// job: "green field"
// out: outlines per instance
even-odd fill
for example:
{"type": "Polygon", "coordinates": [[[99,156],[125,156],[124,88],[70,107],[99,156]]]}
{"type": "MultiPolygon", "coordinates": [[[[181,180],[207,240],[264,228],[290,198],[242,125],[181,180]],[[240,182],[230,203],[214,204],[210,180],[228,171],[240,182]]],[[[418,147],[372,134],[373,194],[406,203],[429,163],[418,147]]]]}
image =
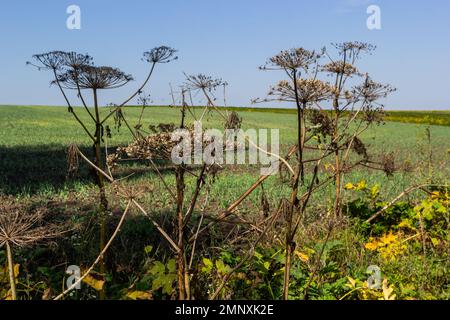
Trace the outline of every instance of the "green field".
{"type": "MultiPolygon", "coordinates": [[[[333,218],[326,215],[334,206],[334,185],[330,183],[314,192],[295,240],[303,258],[295,258],[292,275],[292,298],[304,297],[302,289],[314,272],[316,256],[321,265],[315,281],[311,283],[310,299],[379,299],[380,292],[371,291],[372,297],[364,297],[364,289],[353,290],[349,285],[351,278],[363,286],[367,278],[367,265],[378,265],[400,299],[450,299],[448,269],[448,218],[444,204],[449,200],[427,200],[429,190],[418,190],[406,196],[374,223],[369,226],[363,221],[411,185],[426,184],[448,184],[450,175],[450,126],[441,125],[449,118],[446,111],[442,117],[432,112],[394,112],[395,121],[372,127],[362,135],[362,139],[374,160],[392,152],[398,170],[390,177],[383,172],[361,167],[344,175],[344,183],[366,182],[368,188],[363,192],[343,189],[343,200],[346,216],[334,229],[330,238],[325,235],[328,224],[333,218]],[[418,223],[414,212],[419,204],[428,211],[426,256],[418,236],[418,223]],[[377,239],[387,239],[389,233],[394,241],[386,247],[393,258],[387,258],[367,248],[377,239]],[[403,234],[398,226],[414,218],[416,228],[403,234]],[[417,123],[421,118],[443,120],[439,125],[417,123]],[[371,199],[374,189],[377,196],[371,199]]],[[[21,272],[18,285],[32,299],[40,299],[46,287],[58,291],[65,276],[65,266],[74,262],[87,267],[97,257],[98,229],[98,190],[88,166],[81,160],[79,172],[74,176],[68,176],[66,151],[69,144],[76,143],[84,153],[92,157],[92,147],[83,130],[64,107],[4,106],[0,108],[0,199],[16,198],[18,203],[48,208],[57,217],[67,217],[80,225],[80,230],[60,240],[55,247],[22,250],[16,253],[17,263],[35,272],[21,272]],[[35,283],[37,289],[31,288],[27,283],[35,283]]],[[[107,297],[113,299],[128,299],[129,290],[151,291],[155,299],[169,299],[175,291],[172,286],[167,294],[154,287],[158,276],[150,274],[155,266],[175,265],[170,247],[160,236],[153,224],[134,207],[107,255],[107,297]]],[[[237,278],[232,278],[222,298],[265,299],[280,299],[283,270],[283,247],[274,235],[283,235],[284,221],[275,222],[266,242],[259,245],[257,254],[239,270],[239,276],[250,280],[244,284],[237,278]]],[[[122,178],[120,186],[144,191],[138,200],[167,232],[173,232],[176,205],[156,173],[143,163],[131,162],[114,171],[115,178],[122,178]]],[[[231,222],[212,227],[199,241],[193,269],[203,270],[206,260],[218,267],[222,263],[228,268],[237,264],[248,248],[247,237],[242,235],[249,227],[231,222]],[[237,247],[229,242],[228,235],[239,241],[237,247]]],[[[256,166],[226,166],[212,180],[210,176],[198,199],[198,204],[204,203],[201,215],[212,219],[250,187],[260,175],[256,166]]],[[[244,109],[239,111],[244,128],[280,128],[281,147],[283,154],[296,140],[296,115],[290,111],[244,109]]],[[[276,175],[264,181],[265,199],[270,211],[275,211],[280,201],[290,195],[291,187],[276,175]]],[[[255,222],[263,218],[262,189],[258,188],[240,204],[236,216],[255,222]]],[[[179,122],[181,109],[165,107],[149,107],[145,113],[143,125],[179,122]]],[[[107,228],[113,232],[126,203],[117,196],[112,185],[106,188],[110,211],[107,228]]],[[[108,141],[109,151],[133,141],[124,123],[118,131],[112,118],[108,123],[113,135],[108,141]]],[[[198,283],[205,288],[222,275],[199,272],[198,283]]],[[[85,285],[83,289],[67,299],[92,299],[98,293],[85,285]]],[[[123,112],[132,126],[137,123],[140,109],[128,106],[123,112]]],[[[177,190],[174,171],[166,170],[161,173],[170,189],[177,190]]],[[[191,199],[197,178],[186,174],[186,199],[191,199]]],[[[203,126],[223,128],[223,123],[211,114],[203,126]]],[[[200,209],[195,207],[190,232],[196,228],[200,209]]],[[[6,293],[8,287],[6,280],[0,278],[0,292],[6,293]]],[[[88,120],[84,110],[76,107],[76,112],[84,119],[88,120]]],[[[207,290],[201,289],[197,298],[208,298],[207,290]]],[[[307,166],[306,175],[308,181],[312,173],[307,166]]],[[[318,178],[323,180],[327,173],[321,171],[318,178]]],[[[5,261],[5,255],[0,250],[0,261],[5,261]]],[[[104,108],[101,113],[106,114],[110,109],[104,108]]],[[[299,191],[304,192],[307,186],[302,186],[299,191]]]]}
{"type": "MultiPolygon", "coordinates": [[[[385,121],[391,121],[407,123],[425,124],[434,125],[450,126],[450,111],[439,110],[441,111],[386,111],[385,121]]],[[[295,114],[297,110],[290,108],[292,109],[280,108],[262,108],[240,107],[228,107],[227,109],[240,112],[246,111],[251,112],[261,112],[281,114],[295,114]]]]}
{"type": "MultiPolygon", "coordinates": [[[[5,193],[19,195],[46,194],[63,194],[75,188],[85,190],[93,186],[83,173],[74,179],[67,179],[66,174],[66,159],[65,152],[68,145],[73,142],[89,153],[90,149],[89,141],[82,129],[68,112],[66,108],[60,107],[25,106],[2,106],[0,110],[1,127],[0,132],[0,189],[5,193]]],[[[415,172],[399,172],[388,178],[381,172],[369,171],[365,169],[356,170],[346,177],[347,181],[355,182],[364,178],[370,183],[381,183],[385,197],[394,196],[419,177],[428,173],[421,170],[428,158],[429,147],[425,132],[426,128],[430,128],[433,166],[433,173],[437,182],[445,181],[450,175],[449,155],[450,141],[450,127],[410,123],[404,123],[387,121],[384,125],[376,126],[364,133],[362,139],[369,147],[370,152],[376,157],[390,152],[395,152],[396,162],[399,166],[408,163],[417,168],[415,172]]],[[[238,113],[243,119],[243,128],[280,128],[280,137],[283,150],[295,142],[296,118],[292,111],[280,110],[276,112],[254,109],[244,109],[238,113]]],[[[219,199],[224,205],[251,184],[258,175],[257,171],[232,170],[224,175],[215,186],[216,191],[224,196],[219,199]]],[[[144,114],[144,125],[177,122],[180,114],[180,109],[166,107],[148,107],[144,114]]],[[[114,129],[114,122],[112,118],[108,123],[114,133],[108,144],[113,147],[123,145],[132,141],[130,134],[124,124],[118,131],[114,129]]],[[[450,117],[450,112],[429,113],[419,112],[395,112],[395,117],[400,119],[404,116],[406,121],[412,117],[417,118],[419,114],[432,119],[436,115],[444,115],[444,121],[450,117]]],[[[141,109],[130,107],[123,111],[131,124],[136,123],[141,109]]],[[[148,179],[155,178],[152,172],[148,172],[144,169],[139,176],[135,175],[130,180],[148,179]]],[[[212,116],[204,125],[221,128],[223,124],[212,116]]],[[[87,114],[80,108],[78,112],[82,119],[87,119],[87,114]]],[[[276,199],[281,190],[273,187],[273,198],[276,199]]],[[[269,184],[277,184],[277,178],[269,180],[269,184]]],[[[110,110],[105,108],[101,111],[105,114],[110,110]]],[[[193,111],[200,113],[200,108],[193,111]]]]}

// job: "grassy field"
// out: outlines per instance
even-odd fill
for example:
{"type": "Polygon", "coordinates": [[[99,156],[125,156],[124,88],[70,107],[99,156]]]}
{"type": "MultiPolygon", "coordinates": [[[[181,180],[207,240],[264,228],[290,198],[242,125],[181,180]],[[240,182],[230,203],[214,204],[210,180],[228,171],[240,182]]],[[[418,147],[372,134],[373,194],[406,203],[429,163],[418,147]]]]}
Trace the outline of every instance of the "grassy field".
{"type": "MultiPolygon", "coordinates": [[[[91,182],[81,173],[77,179],[67,179],[66,174],[66,157],[65,152],[68,145],[73,142],[77,144],[89,154],[90,150],[89,141],[81,128],[64,107],[10,106],[2,106],[0,110],[0,117],[2,125],[0,129],[0,190],[8,194],[23,195],[44,194],[48,195],[65,193],[71,189],[84,190],[91,187],[91,182]]],[[[439,181],[445,181],[450,175],[449,155],[450,141],[450,127],[410,123],[403,123],[388,121],[384,125],[376,126],[364,133],[363,138],[374,157],[394,151],[397,164],[409,163],[416,168],[424,167],[417,164],[427,161],[429,151],[431,147],[435,178],[439,181]],[[432,145],[428,145],[425,132],[426,128],[430,128],[432,145]]],[[[279,128],[281,143],[284,149],[295,141],[296,117],[289,111],[268,112],[268,110],[244,109],[238,113],[243,119],[243,128],[279,128]]],[[[354,172],[346,177],[347,181],[358,181],[364,178],[370,183],[379,183],[383,185],[385,197],[392,197],[417,179],[422,172],[400,172],[389,178],[380,172],[369,172],[365,168],[354,172]]],[[[215,186],[216,192],[226,194],[220,200],[225,204],[251,184],[258,171],[240,172],[243,170],[230,170],[215,186]]],[[[178,122],[180,110],[174,108],[164,107],[149,107],[145,112],[144,125],[174,122],[178,122]]],[[[445,122],[450,116],[449,112],[430,113],[418,112],[393,112],[389,116],[404,122],[418,120],[418,115],[430,119],[442,114],[445,122]]],[[[108,144],[113,147],[126,144],[131,141],[130,133],[123,124],[119,131],[114,130],[114,122],[112,118],[108,123],[114,133],[108,144]]],[[[125,113],[131,124],[136,123],[140,112],[137,108],[130,107],[125,109],[125,113]]],[[[133,176],[131,180],[152,179],[153,174],[144,170],[140,176],[133,176]]],[[[207,126],[220,128],[224,125],[215,118],[208,119],[207,126]]],[[[274,200],[281,190],[272,187],[274,200]]],[[[78,112],[84,120],[87,116],[80,108],[78,112]]],[[[277,185],[277,179],[270,179],[269,184],[277,185]]],[[[105,114],[110,110],[106,107],[102,112],[105,114]]],[[[429,173],[423,172],[424,177],[429,173]]],[[[200,113],[199,108],[195,112],[200,113]]]]}
{"type": "MultiPolygon", "coordinates": [[[[369,228],[361,219],[371,215],[411,185],[424,183],[448,184],[450,175],[450,126],[419,123],[417,114],[433,119],[437,113],[395,113],[396,121],[388,121],[365,132],[362,138],[374,160],[388,153],[395,154],[395,163],[399,170],[389,177],[384,173],[362,167],[344,175],[344,183],[357,183],[364,180],[368,187],[365,191],[344,190],[343,201],[346,206],[346,218],[337,224],[330,238],[325,235],[332,217],[326,215],[334,206],[334,185],[330,184],[314,193],[296,239],[298,250],[293,266],[292,298],[303,297],[303,288],[316,271],[314,261],[321,262],[317,280],[312,282],[310,299],[378,299],[383,293],[348,287],[353,281],[363,288],[369,265],[378,265],[400,299],[450,299],[448,269],[448,220],[444,208],[436,199],[424,200],[427,194],[420,190],[409,194],[388,213],[369,228]],[[428,213],[426,231],[428,235],[426,256],[415,229],[403,232],[399,230],[400,223],[412,222],[418,228],[414,212],[419,203],[428,213]],[[391,243],[380,252],[367,249],[384,241],[391,243]],[[377,199],[371,198],[374,189],[377,199]]],[[[87,166],[83,162],[76,176],[67,177],[66,149],[70,143],[75,143],[87,154],[92,156],[92,147],[84,132],[64,107],[2,106],[0,112],[0,200],[12,195],[19,203],[48,208],[57,217],[68,217],[82,227],[69,237],[65,237],[54,247],[17,251],[16,256],[20,267],[19,286],[29,299],[40,299],[47,288],[58,291],[65,276],[65,266],[74,263],[88,267],[97,256],[98,231],[98,191],[87,166]],[[36,270],[29,273],[21,270],[36,270]]],[[[160,275],[152,275],[153,266],[175,265],[170,247],[160,236],[153,224],[134,207],[107,255],[107,297],[115,299],[129,299],[130,290],[152,292],[154,299],[169,299],[175,289],[166,294],[153,286],[160,275]]],[[[267,238],[269,242],[260,244],[257,254],[243,266],[227,287],[223,298],[280,299],[283,270],[283,247],[273,239],[283,234],[284,225],[280,217],[267,238]],[[245,286],[239,277],[247,279],[245,286]]],[[[138,200],[167,232],[173,232],[176,204],[155,173],[146,165],[131,163],[114,172],[115,178],[122,178],[120,186],[145,190],[138,200]]],[[[244,231],[250,227],[224,223],[209,230],[198,242],[199,256],[195,258],[194,269],[203,270],[206,257],[210,264],[233,266],[239,262],[248,245],[244,231]],[[237,249],[230,243],[229,234],[238,241],[237,249]]],[[[210,178],[198,200],[207,216],[214,217],[242,194],[259,176],[259,168],[252,166],[226,166],[214,179],[210,178]]],[[[293,112],[245,109],[239,111],[244,128],[279,128],[283,151],[295,142],[296,118],[293,112]]],[[[280,201],[290,194],[290,186],[275,176],[264,182],[265,198],[271,211],[275,211],[280,201]]],[[[258,188],[239,206],[236,216],[255,221],[262,218],[262,189],[258,188]]],[[[143,125],[178,122],[181,110],[167,107],[151,107],[146,110],[143,125]]],[[[113,231],[126,203],[116,195],[115,190],[111,185],[106,188],[109,203],[108,230],[113,231]]],[[[108,139],[110,150],[131,142],[131,136],[124,124],[118,132],[112,119],[108,123],[112,130],[112,138],[108,139]]],[[[198,277],[200,299],[207,299],[206,288],[223,277],[218,273],[206,274],[202,271],[198,277]]],[[[91,299],[97,295],[95,290],[84,285],[83,289],[68,299],[91,299]]],[[[136,124],[140,110],[129,106],[124,112],[130,124],[136,124]]],[[[191,199],[196,182],[194,176],[186,175],[186,199],[191,199]]],[[[170,189],[177,190],[173,171],[167,170],[162,173],[170,189]]],[[[204,124],[209,127],[223,128],[222,122],[212,117],[204,124]]],[[[7,294],[7,281],[0,278],[0,293],[7,294]]],[[[195,209],[193,231],[199,217],[199,209],[195,209]]],[[[5,254],[0,250],[0,264],[5,265],[5,254]]],[[[76,108],[82,119],[88,119],[83,110],[76,108]]],[[[323,179],[326,173],[322,172],[318,179],[323,179]]],[[[306,169],[307,182],[311,173],[306,169]]],[[[106,107],[101,113],[105,114],[110,110],[106,107]]]]}

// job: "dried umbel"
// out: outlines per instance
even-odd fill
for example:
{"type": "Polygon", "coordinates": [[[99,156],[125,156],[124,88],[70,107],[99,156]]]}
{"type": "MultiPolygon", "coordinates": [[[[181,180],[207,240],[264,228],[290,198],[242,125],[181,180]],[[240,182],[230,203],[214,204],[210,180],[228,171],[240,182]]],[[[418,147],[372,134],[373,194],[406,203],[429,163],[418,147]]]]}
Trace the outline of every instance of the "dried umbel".
{"type": "Polygon", "coordinates": [[[117,150],[117,153],[108,154],[106,157],[106,163],[109,169],[115,169],[117,166],[118,162],[120,159],[120,152],[122,152],[119,147],[117,150]]]}
{"type": "Polygon", "coordinates": [[[143,92],[141,92],[138,97],[137,102],[138,104],[143,106],[144,107],[148,106],[151,102],[152,102],[151,97],[149,94],[147,95],[143,92]]]}
{"type": "MultiPolygon", "coordinates": [[[[172,155],[172,151],[179,143],[183,139],[181,136],[177,139],[173,139],[173,134],[175,130],[180,129],[171,124],[160,124],[157,128],[157,133],[144,137],[140,137],[127,146],[118,148],[117,151],[117,157],[110,159],[116,161],[121,160],[126,157],[141,160],[171,160],[172,155]]],[[[192,126],[191,128],[187,129],[190,137],[194,137],[191,140],[191,150],[193,150],[195,144],[201,144],[205,147],[207,139],[206,135],[202,135],[194,134],[194,130],[192,126]]]]}
{"type": "Polygon", "coordinates": [[[238,114],[238,113],[233,111],[233,112],[230,113],[227,120],[225,124],[225,129],[235,129],[233,130],[239,129],[241,128],[242,120],[241,116],[240,118],[238,114]]]}
{"type": "Polygon", "coordinates": [[[178,51],[168,46],[161,46],[159,47],[154,48],[150,51],[144,52],[143,57],[144,60],[150,63],[167,63],[177,59],[179,58],[174,54],[178,51]]]}
{"type": "Polygon", "coordinates": [[[368,104],[368,105],[363,106],[361,116],[364,122],[371,123],[379,124],[383,123],[385,115],[384,106],[382,105],[376,105],[368,104]]]}
{"type": "MultiPolygon", "coordinates": [[[[159,126],[162,130],[157,130],[155,126],[156,133],[145,137],[141,136],[139,137],[126,147],[119,147],[116,153],[108,156],[108,165],[111,167],[115,167],[120,160],[130,159],[141,160],[147,160],[168,161],[172,160],[172,152],[175,148],[184,138],[189,136],[190,150],[195,152],[196,146],[202,146],[201,151],[215,140],[215,136],[210,135],[203,133],[196,132],[193,126],[191,126],[183,130],[185,134],[176,137],[175,139],[174,133],[178,128],[171,124],[166,124],[167,128],[160,124],[159,126]]],[[[230,149],[234,150],[238,147],[242,147],[239,141],[229,140],[226,136],[223,142],[223,151],[230,149]]],[[[188,155],[182,155],[183,157],[188,155]]]]}
{"type": "Polygon", "coordinates": [[[336,44],[336,43],[332,44],[338,51],[341,56],[345,55],[348,60],[354,60],[358,58],[361,53],[370,53],[376,49],[376,46],[373,45],[368,43],[356,41],[351,41],[353,42],[345,42],[336,44]]]}
{"type": "Polygon", "coordinates": [[[341,74],[346,76],[359,75],[360,75],[356,67],[349,63],[344,63],[344,61],[334,61],[322,66],[322,71],[332,74],[341,74]]]}
{"type": "Polygon", "coordinates": [[[11,299],[17,300],[16,277],[14,270],[14,255],[13,248],[17,247],[21,248],[28,247],[42,241],[51,239],[60,236],[69,229],[61,224],[48,223],[49,211],[45,208],[32,208],[23,200],[19,202],[11,197],[7,198],[2,198],[0,202],[0,248],[5,247],[8,265],[11,299]]]}
{"type": "Polygon", "coordinates": [[[395,157],[393,152],[383,155],[382,160],[383,171],[384,171],[387,176],[393,176],[393,174],[396,170],[395,161],[395,157]]]}
{"type": "Polygon", "coordinates": [[[333,125],[332,121],[326,112],[315,109],[308,109],[306,114],[309,120],[313,126],[315,132],[320,133],[324,136],[328,136],[332,135],[333,131],[333,125]]]}
{"type": "Polygon", "coordinates": [[[93,64],[93,58],[90,56],[86,54],[81,54],[74,52],[64,52],[63,54],[62,52],[62,57],[64,66],[68,67],[74,70],[77,70],[83,67],[88,66],[92,66],[93,64]]]}
{"type": "Polygon", "coordinates": [[[363,84],[354,87],[352,91],[352,96],[356,97],[357,99],[362,100],[367,103],[372,103],[382,98],[386,98],[390,94],[397,90],[389,84],[384,84],[378,83],[374,81],[367,75],[363,84]]]}
{"type": "Polygon", "coordinates": [[[0,247],[3,247],[7,243],[13,246],[22,247],[26,247],[39,242],[61,236],[67,228],[65,228],[60,224],[50,223],[46,221],[46,219],[50,213],[44,208],[39,208],[35,209],[29,208],[22,203],[19,203],[10,197],[9,199],[2,199],[0,206],[0,247]]]}
{"type": "Polygon", "coordinates": [[[125,186],[120,184],[115,184],[114,186],[114,190],[117,195],[124,198],[124,199],[131,200],[139,199],[141,197],[146,193],[154,191],[153,190],[153,186],[147,185],[143,186],[139,185],[135,186],[136,185],[129,185],[125,186]]]}
{"type": "Polygon", "coordinates": [[[46,53],[33,55],[33,57],[36,61],[36,63],[27,62],[27,64],[32,65],[36,67],[41,70],[51,70],[61,72],[68,68],[75,70],[85,66],[92,66],[93,62],[93,58],[91,56],[84,54],[79,54],[75,52],[53,51],[46,53]]]}
{"type": "Polygon", "coordinates": [[[146,95],[144,92],[140,92],[137,101],[137,103],[142,106],[138,121],[134,128],[139,131],[142,127],[142,120],[144,112],[146,108],[152,101],[151,102],[151,97],[150,95],[146,95]]]}
{"type": "Polygon", "coordinates": [[[116,161],[122,159],[125,155],[130,158],[142,160],[171,160],[171,153],[173,149],[178,143],[177,141],[172,141],[172,133],[164,132],[144,137],[134,140],[129,146],[123,147],[117,149],[117,156],[114,160],[116,161]]]}
{"type": "Polygon", "coordinates": [[[217,87],[222,86],[224,82],[220,79],[215,79],[210,76],[207,76],[203,74],[200,74],[196,75],[186,75],[186,80],[185,87],[189,90],[203,90],[212,91],[216,89],[217,87]]]}
{"type": "MultiPolygon", "coordinates": [[[[301,78],[296,80],[297,86],[297,93],[299,100],[302,104],[309,104],[325,100],[330,99],[334,91],[332,86],[327,83],[317,79],[305,79],[301,78]]],[[[269,96],[273,96],[277,98],[277,100],[282,101],[296,102],[296,98],[295,89],[290,81],[282,80],[276,86],[272,87],[268,94],[269,96]]]]}
{"type": "Polygon", "coordinates": [[[57,76],[57,78],[54,82],[59,82],[64,88],[71,89],[92,89],[97,90],[118,88],[123,86],[133,80],[132,76],[127,74],[116,68],[107,67],[84,66],[76,70],[69,70],[57,76]]]}
{"type": "Polygon", "coordinates": [[[352,148],[356,153],[357,154],[361,156],[365,159],[368,159],[368,154],[367,149],[365,145],[358,137],[354,137],[353,139],[352,148]]]}
{"type": "Polygon", "coordinates": [[[61,69],[65,64],[65,52],[61,51],[51,51],[51,52],[40,54],[33,55],[34,60],[35,59],[37,63],[36,64],[29,62],[26,63],[29,65],[31,65],[36,67],[40,70],[51,70],[56,71],[61,69]]]}
{"type": "Polygon", "coordinates": [[[308,70],[310,66],[316,62],[320,57],[321,55],[316,53],[315,51],[310,51],[303,48],[294,48],[282,51],[278,54],[270,58],[265,65],[260,68],[264,70],[277,69],[294,70],[301,69],[308,70]]]}

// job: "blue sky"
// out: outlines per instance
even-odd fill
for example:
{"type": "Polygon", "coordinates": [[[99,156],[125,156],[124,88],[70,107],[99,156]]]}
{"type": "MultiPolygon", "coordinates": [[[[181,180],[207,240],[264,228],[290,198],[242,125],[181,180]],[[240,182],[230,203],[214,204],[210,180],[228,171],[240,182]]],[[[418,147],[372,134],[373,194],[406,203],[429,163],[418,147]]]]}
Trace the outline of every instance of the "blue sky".
{"type": "Polygon", "coordinates": [[[282,73],[258,71],[258,67],[280,50],[300,46],[310,49],[318,49],[333,42],[357,40],[375,44],[378,48],[375,54],[360,61],[359,68],[370,73],[376,81],[391,83],[398,88],[397,92],[384,102],[388,109],[450,109],[450,0],[413,1],[319,0],[313,1],[291,0],[280,1],[252,0],[230,0],[224,1],[202,0],[139,0],[117,1],[95,0],[48,0],[32,1],[16,0],[0,2],[0,41],[2,50],[0,56],[0,104],[64,105],[64,101],[56,89],[49,86],[50,75],[25,65],[33,54],[53,50],[73,50],[92,55],[97,65],[112,65],[132,74],[136,81],[119,90],[104,92],[101,97],[103,103],[119,102],[144,79],[147,66],[140,59],[143,52],[159,45],[169,45],[179,50],[179,61],[159,66],[148,90],[155,103],[170,104],[169,81],[174,87],[183,81],[183,73],[203,73],[224,79],[229,83],[228,100],[230,105],[250,105],[250,99],[264,97],[270,85],[283,77],[282,73]],[[81,7],[82,30],[67,30],[66,25],[66,8],[73,3],[81,7]],[[368,30],[366,26],[367,6],[374,3],[381,8],[382,30],[368,30]]]}

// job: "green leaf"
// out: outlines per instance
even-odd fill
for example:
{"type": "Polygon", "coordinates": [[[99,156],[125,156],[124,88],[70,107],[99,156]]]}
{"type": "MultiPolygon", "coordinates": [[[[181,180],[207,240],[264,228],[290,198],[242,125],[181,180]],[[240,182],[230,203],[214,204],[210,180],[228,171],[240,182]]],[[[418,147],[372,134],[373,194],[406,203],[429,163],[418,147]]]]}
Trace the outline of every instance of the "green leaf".
{"type": "Polygon", "coordinates": [[[154,275],[163,274],[164,274],[165,270],[165,266],[160,261],[156,261],[153,266],[150,270],[150,273],[154,275]]]}
{"type": "Polygon", "coordinates": [[[154,279],[152,283],[152,290],[155,291],[162,287],[163,286],[161,277],[158,277],[154,279]]]}
{"type": "Polygon", "coordinates": [[[216,267],[219,273],[225,274],[228,273],[231,269],[228,265],[224,264],[222,260],[217,260],[216,263],[216,267]]]}
{"type": "Polygon", "coordinates": [[[145,247],[144,250],[146,254],[150,254],[153,249],[153,246],[149,245],[145,247]]]}
{"type": "Polygon", "coordinates": [[[213,267],[213,262],[209,259],[204,257],[202,258],[203,268],[202,266],[201,271],[205,273],[209,273],[211,272],[213,267]]]}
{"type": "Polygon", "coordinates": [[[167,294],[171,294],[173,289],[173,284],[176,279],[176,275],[174,274],[169,274],[165,276],[162,282],[163,282],[163,293],[167,294]]]}
{"type": "Polygon", "coordinates": [[[432,244],[435,246],[439,245],[440,242],[439,239],[431,237],[432,244]]]}
{"type": "Polygon", "coordinates": [[[170,273],[174,273],[176,270],[176,261],[174,259],[170,259],[167,264],[167,268],[170,273]]]}
{"type": "Polygon", "coordinates": [[[262,255],[262,254],[256,251],[254,254],[254,257],[259,260],[261,260],[263,256],[262,255]]]}

